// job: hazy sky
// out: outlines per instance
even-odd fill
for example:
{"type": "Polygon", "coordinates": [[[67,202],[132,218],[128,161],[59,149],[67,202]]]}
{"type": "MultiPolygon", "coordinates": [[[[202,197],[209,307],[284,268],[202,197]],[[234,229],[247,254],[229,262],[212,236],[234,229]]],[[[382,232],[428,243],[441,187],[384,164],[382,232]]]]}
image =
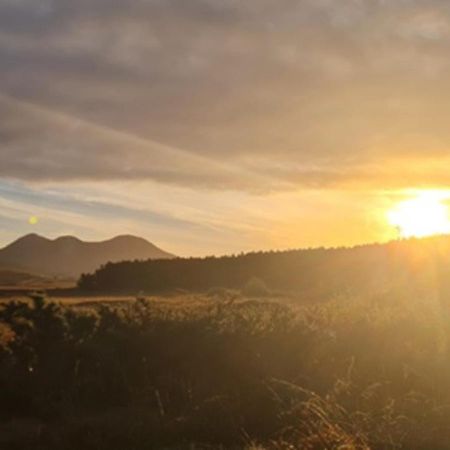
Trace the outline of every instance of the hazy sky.
{"type": "Polygon", "coordinates": [[[86,239],[99,239],[125,233],[141,234],[167,250],[181,255],[226,253],[258,249],[347,244],[386,239],[394,235],[385,222],[385,211],[410,188],[450,188],[450,2],[433,0],[0,0],[0,245],[23,233],[35,232],[50,236],[72,233],[86,239]],[[28,223],[30,215],[40,218],[35,226],[28,223]]]}

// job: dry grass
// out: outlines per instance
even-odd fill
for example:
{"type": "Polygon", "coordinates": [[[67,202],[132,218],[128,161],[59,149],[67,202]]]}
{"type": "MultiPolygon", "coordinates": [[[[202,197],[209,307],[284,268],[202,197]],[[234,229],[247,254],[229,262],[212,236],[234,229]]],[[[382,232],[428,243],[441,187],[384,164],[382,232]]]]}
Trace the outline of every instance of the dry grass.
{"type": "MultiPolygon", "coordinates": [[[[2,354],[4,371],[0,375],[0,391],[27,401],[18,413],[0,426],[0,448],[58,448],[56,442],[64,442],[65,449],[244,449],[248,450],[397,449],[450,449],[450,434],[447,423],[450,400],[450,311],[441,297],[429,295],[428,299],[394,294],[361,299],[342,298],[322,304],[294,307],[269,299],[243,298],[233,291],[219,291],[202,295],[183,293],[177,295],[136,300],[126,297],[62,298],[60,306],[38,301],[11,306],[1,315],[0,342],[7,352],[2,354]],[[23,365],[33,368],[32,372],[22,372],[23,365]]],[[[6,398],[0,407],[1,414],[8,416],[6,398]]]]}

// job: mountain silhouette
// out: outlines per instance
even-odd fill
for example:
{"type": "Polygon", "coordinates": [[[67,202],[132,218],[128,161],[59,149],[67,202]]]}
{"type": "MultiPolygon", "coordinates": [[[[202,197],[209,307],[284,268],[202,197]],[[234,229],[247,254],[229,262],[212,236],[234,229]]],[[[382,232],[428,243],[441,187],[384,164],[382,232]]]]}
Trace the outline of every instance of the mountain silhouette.
{"type": "Polygon", "coordinates": [[[164,251],[142,238],[129,235],[118,236],[112,239],[100,242],[85,242],[73,236],[65,236],[52,240],[36,234],[28,234],[0,250],[0,267],[26,271],[41,275],[78,277],[81,273],[91,272],[107,262],[116,262],[130,260],[165,259],[173,258],[173,255],[164,251]]]}

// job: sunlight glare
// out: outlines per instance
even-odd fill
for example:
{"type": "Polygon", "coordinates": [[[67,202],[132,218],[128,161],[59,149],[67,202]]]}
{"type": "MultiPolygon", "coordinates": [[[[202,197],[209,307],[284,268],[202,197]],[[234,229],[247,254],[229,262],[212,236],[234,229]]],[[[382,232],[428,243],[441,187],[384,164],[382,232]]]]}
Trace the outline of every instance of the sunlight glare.
{"type": "Polygon", "coordinates": [[[450,224],[449,211],[447,206],[444,202],[449,198],[449,194],[444,192],[436,191],[428,191],[420,193],[413,198],[400,202],[386,214],[389,224],[396,228],[399,232],[400,237],[404,238],[419,237],[423,237],[450,233],[450,224]]]}

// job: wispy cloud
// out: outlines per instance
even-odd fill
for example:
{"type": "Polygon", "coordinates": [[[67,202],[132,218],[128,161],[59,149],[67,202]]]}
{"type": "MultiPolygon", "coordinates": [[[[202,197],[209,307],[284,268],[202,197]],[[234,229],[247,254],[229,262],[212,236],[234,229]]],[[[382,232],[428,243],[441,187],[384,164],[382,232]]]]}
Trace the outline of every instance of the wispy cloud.
{"type": "MultiPolygon", "coordinates": [[[[1,202],[0,239],[27,230],[26,215],[33,210],[48,218],[39,224],[42,233],[75,232],[89,238],[103,237],[106,222],[109,234],[125,231],[143,234],[177,253],[234,251],[276,244],[273,237],[278,232],[279,242],[292,242],[292,234],[281,237],[291,222],[301,221],[303,235],[295,242],[310,243],[320,227],[331,219],[311,203],[311,198],[328,211],[350,211],[341,191],[352,198],[356,216],[364,201],[354,196],[390,189],[450,186],[450,130],[448,126],[450,77],[450,9],[445,1],[399,0],[191,0],[0,0],[0,198],[1,202]]],[[[355,239],[367,240],[376,235],[370,230],[355,239]]]]}
{"type": "MultiPolygon", "coordinates": [[[[418,135],[440,141],[440,150],[450,144],[450,134],[444,119],[450,107],[445,94],[448,90],[450,13],[444,2],[398,1],[253,1],[177,0],[165,1],[20,1],[0,3],[0,80],[4,93],[0,100],[1,175],[25,179],[152,179],[160,182],[209,188],[260,191],[294,189],[299,186],[327,186],[378,175],[372,168],[390,161],[394,152],[403,154],[422,152],[409,144],[418,135]]],[[[432,183],[433,173],[425,176],[432,183]]]]}

